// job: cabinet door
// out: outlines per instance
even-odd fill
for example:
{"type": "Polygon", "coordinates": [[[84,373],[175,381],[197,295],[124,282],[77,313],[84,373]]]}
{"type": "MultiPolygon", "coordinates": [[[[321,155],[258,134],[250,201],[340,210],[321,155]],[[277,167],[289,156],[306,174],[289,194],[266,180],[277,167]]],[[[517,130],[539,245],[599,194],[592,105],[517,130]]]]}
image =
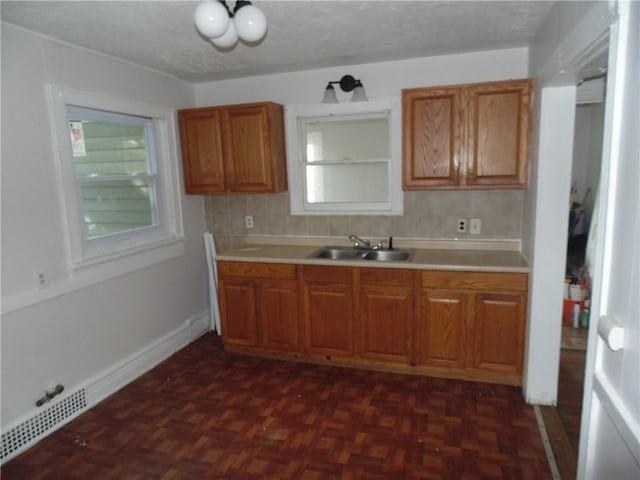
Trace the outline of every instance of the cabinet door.
{"type": "Polygon", "coordinates": [[[229,190],[233,192],[256,192],[272,190],[272,180],[273,176],[271,160],[271,145],[268,105],[251,105],[249,106],[227,107],[223,111],[223,121],[225,140],[225,152],[227,172],[226,180],[229,190]]]}
{"type": "Polygon", "coordinates": [[[226,279],[221,277],[219,283],[219,299],[222,323],[223,343],[229,344],[253,346],[257,344],[255,303],[256,297],[255,284],[246,280],[226,279]]]}
{"type": "Polygon", "coordinates": [[[462,158],[463,122],[461,108],[462,90],[456,87],[445,88],[412,89],[403,91],[403,189],[408,190],[437,186],[444,187],[457,185],[459,181],[459,174],[462,158]]]}
{"type": "Polygon", "coordinates": [[[468,110],[467,115],[469,124],[467,154],[467,164],[466,181],[468,185],[525,186],[527,181],[530,104],[531,80],[515,80],[511,81],[472,85],[469,88],[468,110]]]}
{"type": "Polygon", "coordinates": [[[258,320],[260,343],[263,347],[289,351],[300,351],[300,344],[298,322],[298,297],[297,285],[295,281],[289,282],[264,282],[259,286],[258,320]]]}
{"type": "Polygon", "coordinates": [[[466,351],[465,344],[467,340],[468,296],[464,293],[451,291],[427,289],[422,291],[418,329],[418,363],[434,366],[441,366],[463,368],[466,362],[465,355],[466,351]]]}
{"type": "Polygon", "coordinates": [[[357,334],[359,345],[359,355],[365,358],[381,361],[407,363],[411,362],[412,336],[411,332],[413,296],[411,287],[372,285],[362,285],[360,289],[359,314],[359,330],[357,334]]]}
{"type": "Polygon", "coordinates": [[[185,188],[186,193],[199,194],[225,192],[225,172],[223,160],[223,147],[220,110],[211,108],[179,112],[179,119],[184,172],[185,188]]]}
{"type": "Polygon", "coordinates": [[[525,304],[524,294],[509,294],[477,293],[475,304],[476,313],[473,331],[473,368],[505,372],[521,373],[522,368],[524,345],[525,304]]]}
{"type": "Polygon", "coordinates": [[[326,355],[353,356],[353,294],[351,285],[329,284],[306,284],[304,290],[305,351],[326,355]]]}

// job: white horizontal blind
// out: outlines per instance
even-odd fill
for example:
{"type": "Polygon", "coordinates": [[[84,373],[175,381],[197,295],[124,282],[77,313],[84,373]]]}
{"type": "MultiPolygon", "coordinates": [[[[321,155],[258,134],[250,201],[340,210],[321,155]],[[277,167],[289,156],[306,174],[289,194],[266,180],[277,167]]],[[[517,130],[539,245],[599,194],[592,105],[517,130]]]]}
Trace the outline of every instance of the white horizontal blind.
{"type": "Polygon", "coordinates": [[[73,151],[73,168],[81,202],[80,208],[84,226],[85,241],[111,235],[134,231],[158,225],[156,193],[156,168],[152,119],[72,106],[67,106],[67,116],[73,151]]]}

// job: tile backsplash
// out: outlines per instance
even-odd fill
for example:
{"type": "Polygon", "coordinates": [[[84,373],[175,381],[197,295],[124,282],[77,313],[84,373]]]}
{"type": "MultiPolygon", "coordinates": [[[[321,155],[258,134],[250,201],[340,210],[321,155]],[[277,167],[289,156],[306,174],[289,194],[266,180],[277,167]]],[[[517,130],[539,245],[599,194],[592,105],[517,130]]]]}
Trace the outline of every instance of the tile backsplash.
{"type": "Polygon", "coordinates": [[[214,234],[218,251],[222,252],[246,243],[246,235],[336,236],[341,237],[354,233],[364,238],[383,239],[390,236],[417,239],[521,239],[524,196],[524,190],[475,190],[471,191],[425,191],[404,193],[404,215],[397,216],[345,215],[290,215],[289,193],[269,194],[211,195],[205,197],[205,210],[207,229],[214,234]],[[480,218],[482,223],[480,234],[458,233],[456,227],[458,218],[480,218]],[[247,215],[253,216],[254,228],[247,230],[244,219],[247,215]]]}

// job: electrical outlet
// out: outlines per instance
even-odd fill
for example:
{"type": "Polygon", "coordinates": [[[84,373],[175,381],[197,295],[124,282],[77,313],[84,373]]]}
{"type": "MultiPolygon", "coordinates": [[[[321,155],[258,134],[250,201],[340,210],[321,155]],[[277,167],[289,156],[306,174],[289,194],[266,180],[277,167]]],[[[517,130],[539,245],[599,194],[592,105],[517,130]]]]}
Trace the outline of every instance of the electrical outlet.
{"type": "Polygon", "coordinates": [[[248,215],[246,216],[245,217],[245,225],[247,229],[251,229],[254,228],[254,221],[253,217],[254,216],[248,215]]]}
{"type": "Polygon", "coordinates": [[[470,233],[476,235],[481,233],[481,219],[477,218],[472,218],[470,221],[470,233]]]}
{"type": "Polygon", "coordinates": [[[467,231],[467,219],[458,219],[457,222],[457,232],[460,233],[466,233],[467,231]]]}
{"type": "Polygon", "coordinates": [[[36,284],[37,288],[41,289],[46,287],[48,282],[48,280],[45,273],[43,272],[35,272],[35,276],[36,284]]]}

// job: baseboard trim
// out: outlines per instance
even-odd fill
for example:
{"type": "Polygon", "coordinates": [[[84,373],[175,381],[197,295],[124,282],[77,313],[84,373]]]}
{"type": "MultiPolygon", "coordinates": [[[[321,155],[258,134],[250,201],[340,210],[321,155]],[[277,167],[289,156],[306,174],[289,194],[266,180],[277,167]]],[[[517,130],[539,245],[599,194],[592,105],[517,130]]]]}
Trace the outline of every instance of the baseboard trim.
{"type": "Polygon", "coordinates": [[[208,311],[190,318],[185,322],[180,327],[102,372],[86,381],[87,403],[89,407],[98,403],[108,396],[114,393],[182,348],[206,331],[203,327],[203,323],[208,317],[208,311]]]}
{"type": "Polygon", "coordinates": [[[49,435],[98,403],[119,390],[169,357],[205,333],[210,329],[209,322],[210,314],[208,310],[188,319],[179,327],[124,359],[83,382],[66,391],[46,408],[53,408],[78,392],[84,390],[86,401],[86,406],[74,412],[65,418],[61,418],[44,431],[32,436],[22,444],[16,444],[17,448],[5,449],[5,437],[9,438],[12,431],[18,429],[24,429],[25,425],[45,411],[41,408],[35,408],[3,428],[3,451],[7,450],[7,455],[2,457],[0,465],[22,453],[42,439],[49,435]]]}

